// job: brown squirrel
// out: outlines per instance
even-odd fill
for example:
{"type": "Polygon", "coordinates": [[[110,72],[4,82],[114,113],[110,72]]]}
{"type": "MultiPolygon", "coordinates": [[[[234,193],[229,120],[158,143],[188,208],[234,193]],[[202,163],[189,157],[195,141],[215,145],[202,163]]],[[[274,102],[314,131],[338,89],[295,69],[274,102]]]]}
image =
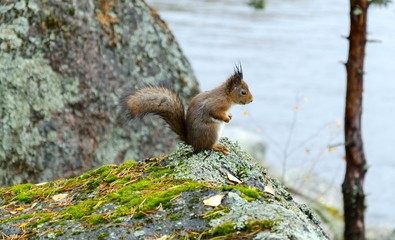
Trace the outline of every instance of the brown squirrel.
{"type": "Polygon", "coordinates": [[[142,88],[132,93],[126,94],[121,102],[126,115],[130,119],[143,116],[149,113],[158,115],[165,120],[170,127],[178,136],[180,140],[193,147],[196,152],[208,149],[221,152],[226,155],[230,152],[227,147],[217,144],[224,124],[231,120],[232,116],[226,112],[235,104],[247,104],[253,101],[253,97],[247,85],[244,81],[241,66],[236,66],[234,74],[229,77],[224,83],[210,91],[203,92],[198,94],[192,99],[185,116],[184,106],[177,94],[167,88],[152,86],[142,88]]]}

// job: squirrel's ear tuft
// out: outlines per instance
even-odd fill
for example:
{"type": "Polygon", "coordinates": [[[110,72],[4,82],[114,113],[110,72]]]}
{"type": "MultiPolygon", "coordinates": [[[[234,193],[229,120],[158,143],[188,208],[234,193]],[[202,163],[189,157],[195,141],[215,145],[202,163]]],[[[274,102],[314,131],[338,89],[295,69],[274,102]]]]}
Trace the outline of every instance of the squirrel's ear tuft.
{"type": "Polygon", "coordinates": [[[240,62],[238,65],[235,65],[234,77],[241,82],[242,78],[243,80],[243,75],[242,66],[240,62]]]}
{"type": "Polygon", "coordinates": [[[241,84],[241,83],[243,79],[243,75],[241,63],[237,64],[239,65],[235,65],[234,73],[231,77],[231,79],[234,85],[238,85],[241,84]]]}
{"type": "Polygon", "coordinates": [[[237,86],[241,85],[243,78],[243,76],[241,64],[237,65],[235,65],[235,69],[234,73],[230,76],[226,82],[228,92],[232,92],[236,86],[237,86]]]}
{"type": "Polygon", "coordinates": [[[233,75],[231,75],[227,81],[228,90],[231,91],[233,91],[233,88],[236,86],[240,85],[242,83],[243,77],[242,67],[240,63],[239,65],[235,65],[235,69],[233,75]]]}
{"type": "Polygon", "coordinates": [[[240,63],[237,65],[235,65],[234,72],[228,79],[226,82],[227,88],[227,89],[229,92],[233,91],[234,87],[239,85],[242,83],[243,77],[242,67],[240,63]]]}

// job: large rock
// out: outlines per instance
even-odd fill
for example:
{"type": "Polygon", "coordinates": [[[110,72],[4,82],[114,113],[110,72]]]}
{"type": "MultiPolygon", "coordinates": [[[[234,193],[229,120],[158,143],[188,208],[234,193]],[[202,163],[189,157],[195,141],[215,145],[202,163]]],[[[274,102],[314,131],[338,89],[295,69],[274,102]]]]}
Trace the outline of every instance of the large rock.
{"type": "Polygon", "coordinates": [[[109,165],[88,172],[76,178],[59,180],[38,185],[26,184],[0,189],[0,230],[5,235],[16,239],[22,237],[32,239],[189,239],[290,239],[295,240],[328,239],[327,235],[323,232],[315,215],[306,205],[297,203],[278,181],[268,176],[265,169],[237,146],[226,139],[221,142],[230,148],[230,154],[226,156],[220,153],[209,151],[194,154],[190,146],[182,145],[178,151],[166,156],[149,159],[142,163],[131,161],[119,166],[109,165]],[[220,199],[215,206],[205,200],[213,197],[220,199]]]}
{"type": "Polygon", "coordinates": [[[188,100],[198,91],[198,86],[190,66],[170,31],[155,11],[142,0],[131,1],[91,0],[82,1],[34,0],[7,0],[0,3],[0,160],[0,186],[24,182],[37,182],[62,177],[70,177],[92,168],[108,163],[162,153],[174,147],[175,137],[161,122],[148,119],[143,123],[135,122],[131,130],[124,121],[120,121],[117,103],[120,95],[125,88],[164,82],[173,86],[183,99],[188,100]]]}

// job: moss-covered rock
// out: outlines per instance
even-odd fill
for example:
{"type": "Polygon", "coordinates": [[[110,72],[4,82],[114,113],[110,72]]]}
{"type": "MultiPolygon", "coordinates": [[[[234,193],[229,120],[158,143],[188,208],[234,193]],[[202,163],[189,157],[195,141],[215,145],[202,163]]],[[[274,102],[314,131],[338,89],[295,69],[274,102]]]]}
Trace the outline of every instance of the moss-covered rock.
{"type": "Polygon", "coordinates": [[[10,0],[0,2],[0,120],[0,186],[26,182],[37,182],[62,177],[69,177],[102,165],[115,162],[120,163],[127,159],[159,154],[174,147],[175,136],[158,121],[135,122],[132,129],[120,119],[117,107],[119,97],[125,88],[133,88],[147,84],[166,83],[172,85],[182,98],[189,99],[199,90],[191,68],[170,31],[154,9],[150,8],[143,0],[129,1],[97,0],[78,1],[36,0],[10,0]]]}
{"type": "Polygon", "coordinates": [[[17,185],[0,189],[0,230],[7,236],[41,239],[51,238],[60,239],[204,239],[212,238],[227,239],[328,239],[315,216],[307,206],[296,203],[282,185],[267,175],[265,169],[235,145],[227,140],[221,142],[230,148],[230,154],[226,156],[216,152],[208,151],[195,154],[189,146],[181,145],[179,150],[168,155],[146,160],[140,163],[129,161],[120,166],[110,165],[87,172],[76,178],[64,179],[38,185],[30,184],[17,185]],[[206,206],[203,201],[215,195],[224,196],[219,206],[206,206]],[[229,179],[228,173],[239,179],[241,184],[229,179]]]}

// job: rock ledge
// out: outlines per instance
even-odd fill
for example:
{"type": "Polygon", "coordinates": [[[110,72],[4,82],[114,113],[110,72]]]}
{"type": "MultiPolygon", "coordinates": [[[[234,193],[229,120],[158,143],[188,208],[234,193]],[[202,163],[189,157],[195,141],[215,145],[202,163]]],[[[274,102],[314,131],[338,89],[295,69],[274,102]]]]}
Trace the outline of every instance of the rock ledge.
{"type": "Polygon", "coordinates": [[[0,230],[5,236],[17,238],[22,237],[38,239],[167,239],[200,238],[204,239],[216,237],[232,239],[236,237],[243,239],[329,239],[322,230],[316,217],[306,205],[296,203],[291,196],[278,181],[267,176],[266,170],[235,144],[223,138],[222,143],[230,148],[230,154],[226,156],[210,151],[194,154],[189,146],[183,145],[176,151],[168,155],[145,160],[141,162],[129,161],[120,166],[110,165],[87,172],[76,178],[64,179],[42,184],[24,184],[0,189],[0,230]],[[202,203],[207,199],[217,195],[223,196],[221,203],[215,207],[202,203]],[[230,174],[240,181],[230,178],[230,174]]]}

